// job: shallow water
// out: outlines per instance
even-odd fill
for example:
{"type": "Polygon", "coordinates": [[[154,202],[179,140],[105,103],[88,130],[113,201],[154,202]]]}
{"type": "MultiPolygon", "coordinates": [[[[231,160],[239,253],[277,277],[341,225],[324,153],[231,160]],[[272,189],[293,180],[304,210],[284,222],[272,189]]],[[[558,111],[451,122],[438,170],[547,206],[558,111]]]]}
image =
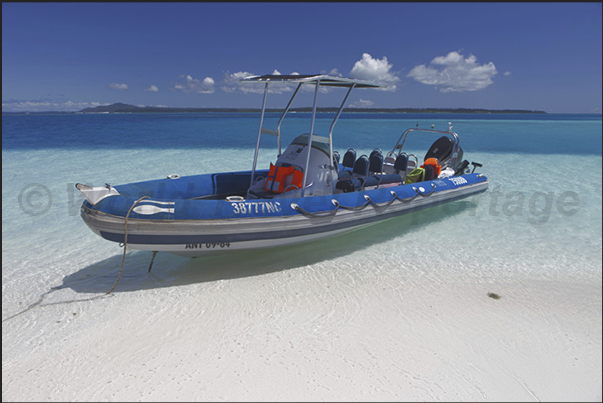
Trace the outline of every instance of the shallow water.
{"type": "MultiPolygon", "coordinates": [[[[324,242],[288,248],[277,252],[290,257],[274,260],[256,251],[216,259],[219,269],[213,269],[215,278],[248,261],[277,270],[307,266],[308,262],[329,271],[344,267],[371,271],[386,267],[397,267],[400,275],[429,267],[430,275],[458,277],[511,276],[516,273],[545,277],[584,277],[601,275],[601,118],[578,115],[552,115],[548,121],[540,115],[530,121],[525,116],[483,119],[479,116],[466,115],[452,123],[459,135],[467,159],[485,164],[480,170],[490,179],[490,189],[480,196],[420,212],[324,242]]],[[[113,273],[121,261],[122,248],[92,234],[78,215],[83,198],[73,187],[78,181],[89,185],[118,184],[158,178],[175,173],[184,175],[251,168],[258,118],[254,115],[211,114],[177,115],[34,115],[3,116],[2,218],[3,248],[3,316],[17,312],[19,301],[31,301],[47,290],[83,275],[94,278],[99,268],[113,273]]],[[[444,131],[448,122],[435,114],[400,120],[399,115],[355,117],[339,121],[334,138],[342,155],[349,146],[366,155],[376,146],[388,152],[403,129],[427,122],[444,131]]],[[[178,278],[189,270],[205,271],[212,258],[191,261],[167,254],[158,258],[153,286],[170,286],[170,278],[178,278]]],[[[295,116],[282,132],[296,134],[306,130],[304,116],[295,116]]],[[[260,154],[259,166],[266,166],[274,159],[275,147],[267,140],[260,154]]],[[[133,252],[127,266],[147,265],[151,253],[133,252]]],[[[124,287],[147,288],[145,275],[122,282],[124,287]]],[[[76,287],[78,292],[100,292],[111,282],[109,278],[100,286],[76,287]]],[[[420,156],[434,138],[419,142],[414,148],[420,156]]],[[[317,121],[317,132],[331,124],[329,114],[317,121]]],[[[273,115],[264,126],[276,125],[273,115]]],[[[246,264],[252,273],[255,264],[246,264]]]]}

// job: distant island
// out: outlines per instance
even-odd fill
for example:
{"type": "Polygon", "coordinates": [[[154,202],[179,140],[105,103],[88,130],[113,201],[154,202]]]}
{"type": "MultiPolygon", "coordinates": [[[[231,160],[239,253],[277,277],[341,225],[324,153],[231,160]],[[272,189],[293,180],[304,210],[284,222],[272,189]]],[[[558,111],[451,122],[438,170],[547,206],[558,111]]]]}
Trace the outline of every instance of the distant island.
{"type": "MultiPolygon", "coordinates": [[[[120,103],[113,103],[115,104],[83,109],[76,113],[188,113],[217,112],[260,112],[262,109],[254,108],[185,108],[163,107],[153,107],[149,106],[141,107],[120,103]]],[[[366,113],[463,113],[502,114],[547,114],[543,111],[519,110],[511,109],[496,110],[465,108],[349,108],[344,108],[345,112],[366,113]]],[[[335,113],[339,109],[335,107],[318,107],[316,112],[327,113],[335,113]]],[[[312,107],[304,107],[300,108],[291,108],[290,111],[295,112],[312,112],[312,107]]],[[[282,109],[267,108],[266,112],[281,112],[282,109]]]]}

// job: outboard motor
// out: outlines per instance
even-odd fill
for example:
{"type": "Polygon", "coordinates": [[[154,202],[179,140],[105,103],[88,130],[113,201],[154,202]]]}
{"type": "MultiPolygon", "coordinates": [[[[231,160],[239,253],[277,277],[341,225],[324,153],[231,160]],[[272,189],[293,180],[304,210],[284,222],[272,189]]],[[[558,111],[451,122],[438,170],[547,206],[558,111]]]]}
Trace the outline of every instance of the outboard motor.
{"type": "MultiPolygon", "coordinates": [[[[443,170],[444,169],[449,166],[452,155],[454,144],[453,140],[447,136],[442,136],[433,143],[427,152],[424,160],[427,160],[429,158],[436,158],[439,162],[443,170]]],[[[459,145],[455,165],[457,166],[451,168],[456,171],[460,165],[463,157],[463,152],[461,147],[459,145]]]]}
{"type": "Polygon", "coordinates": [[[424,159],[425,161],[429,158],[436,158],[442,166],[444,161],[450,157],[452,152],[454,143],[451,138],[446,136],[442,136],[433,143],[427,152],[424,159]]]}

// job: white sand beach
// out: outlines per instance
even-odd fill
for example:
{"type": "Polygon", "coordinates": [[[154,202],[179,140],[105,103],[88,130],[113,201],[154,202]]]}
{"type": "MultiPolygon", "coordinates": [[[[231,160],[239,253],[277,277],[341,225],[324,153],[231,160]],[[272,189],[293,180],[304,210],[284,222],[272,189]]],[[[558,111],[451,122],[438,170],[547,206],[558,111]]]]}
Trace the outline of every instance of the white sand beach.
{"type": "Polygon", "coordinates": [[[326,242],[346,242],[350,246],[335,254],[311,244],[276,249],[270,254],[256,252],[189,260],[159,253],[150,274],[146,273],[151,253],[129,252],[123,277],[112,296],[90,299],[111,289],[122,259],[118,254],[65,278],[61,286],[34,302],[25,294],[22,301],[3,304],[2,401],[601,401],[602,287],[600,273],[586,282],[582,276],[540,276],[489,263],[460,265],[452,262],[433,267],[433,260],[420,260],[418,254],[408,253],[408,261],[402,261],[390,242],[353,252],[363,238],[351,233],[326,242]],[[9,317],[34,303],[38,304],[17,316],[9,317]],[[495,292],[500,299],[487,296],[495,292]]]}

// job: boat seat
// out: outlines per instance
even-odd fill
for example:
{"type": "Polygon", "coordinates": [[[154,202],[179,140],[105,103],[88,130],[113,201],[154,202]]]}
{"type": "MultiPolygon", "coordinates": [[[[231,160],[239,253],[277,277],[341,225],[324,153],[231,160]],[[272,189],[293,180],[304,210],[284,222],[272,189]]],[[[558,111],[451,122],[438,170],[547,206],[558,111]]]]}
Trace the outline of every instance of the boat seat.
{"type": "Polygon", "coordinates": [[[342,163],[343,169],[348,168],[351,170],[353,169],[356,159],[356,152],[353,148],[349,148],[344,155],[342,163]]]}
{"type": "Polygon", "coordinates": [[[408,166],[408,156],[405,154],[401,154],[396,157],[396,159],[394,163],[394,171],[395,173],[400,175],[403,179],[406,174],[408,166]]]}
{"type": "Polygon", "coordinates": [[[369,173],[369,158],[365,155],[359,156],[354,165],[352,173],[353,177],[365,178],[368,177],[369,173]]]}
{"type": "Polygon", "coordinates": [[[373,152],[369,158],[369,172],[378,174],[382,173],[383,169],[383,156],[381,153],[377,153],[373,152]]]}
{"type": "Polygon", "coordinates": [[[408,165],[408,157],[405,153],[397,157],[394,166],[395,173],[387,174],[383,174],[383,156],[379,149],[374,149],[369,158],[365,155],[360,156],[355,162],[353,172],[345,171],[340,172],[340,176],[335,188],[341,190],[345,193],[362,190],[368,187],[378,187],[382,185],[396,183],[401,183],[408,165]]]}
{"type": "Polygon", "coordinates": [[[355,161],[351,177],[343,178],[339,180],[336,184],[336,188],[347,192],[361,189],[364,187],[364,183],[369,176],[369,159],[366,155],[362,155],[355,161]]]}
{"type": "Polygon", "coordinates": [[[394,163],[394,170],[396,173],[400,173],[402,171],[406,171],[406,170],[408,166],[408,156],[404,154],[400,154],[396,159],[394,163]]]}
{"type": "Polygon", "coordinates": [[[352,148],[347,150],[339,167],[338,174],[339,179],[347,179],[352,176],[352,172],[356,159],[356,151],[352,148]]]}
{"type": "Polygon", "coordinates": [[[383,156],[380,150],[376,149],[371,154],[369,158],[369,171],[374,177],[378,178],[378,182],[377,187],[378,187],[381,181],[383,174],[383,166],[384,162],[383,160],[383,156]]]}
{"type": "Polygon", "coordinates": [[[377,154],[381,154],[382,156],[382,152],[381,149],[377,148],[375,148],[369,155],[369,160],[373,155],[377,154]]]}

